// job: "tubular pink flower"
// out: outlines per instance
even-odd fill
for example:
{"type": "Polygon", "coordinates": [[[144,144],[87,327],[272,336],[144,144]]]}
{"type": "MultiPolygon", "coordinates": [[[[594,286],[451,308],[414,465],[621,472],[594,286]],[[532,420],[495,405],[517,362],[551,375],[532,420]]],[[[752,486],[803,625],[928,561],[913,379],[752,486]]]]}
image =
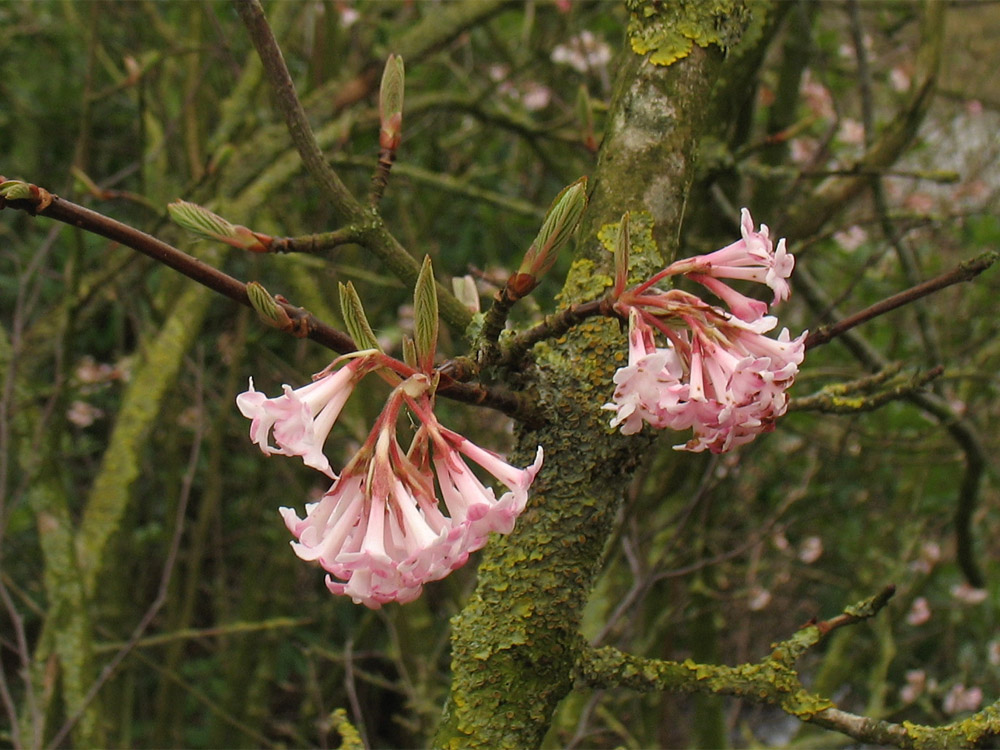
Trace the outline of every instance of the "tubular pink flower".
{"type": "Polygon", "coordinates": [[[678,421],[673,411],[679,401],[687,399],[689,386],[681,383],[684,368],[673,346],[663,349],[656,348],[652,328],[643,321],[638,310],[634,308],[630,311],[629,344],[629,365],[616,371],[613,379],[616,387],[613,403],[605,404],[603,408],[615,411],[616,415],[611,422],[612,428],[621,425],[622,434],[634,434],[640,431],[644,422],[658,428],[684,429],[689,426],[678,421]]]}
{"type": "Polygon", "coordinates": [[[619,369],[614,376],[616,387],[612,401],[603,407],[616,413],[610,424],[628,435],[638,432],[644,422],[657,428],[694,429],[693,439],[675,448],[698,452],[707,449],[717,454],[753,440],[758,434],[772,430],[775,420],[787,411],[787,389],[792,383],[804,355],[805,333],[793,341],[785,328],[776,340],[762,335],[773,328],[777,319],[768,317],[749,323],[702,304],[692,304],[685,314],[681,303],[671,309],[688,328],[671,334],[664,349],[651,344],[652,329],[644,318],[652,313],[630,309],[630,345],[629,366],[619,369]]]}
{"type": "MultiPolygon", "coordinates": [[[[680,260],[672,264],[661,273],[663,277],[680,274],[684,274],[704,285],[729,305],[735,315],[745,320],[754,320],[763,314],[757,305],[747,307],[744,301],[737,310],[731,303],[737,293],[730,290],[726,292],[721,282],[709,283],[708,279],[739,279],[765,284],[774,292],[773,305],[790,297],[790,288],[787,280],[794,269],[794,257],[787,251],[784,238],[779,240],[776,249],[770,240],[768,227],[762,223],[759,231],[754,230],[749,210],[744,207],[741,211],[741,239],[717,251],[680,260]]],[[[739,295],[744,300],[750,299],[739,295]]]]}
{"type": "Polygon", "coordinates": [[[236,400],[238,407],[243,415],[252,420],[250,430],[251,440],[259,446],[263,453],[302,457],[305,464],[334,478],[329,461],[323,452],[323,446],[333,425],[358,381],[365,373],[365,358],[354,359],[339,369],[324,375],[311,383],[294,390],[289,385],[283,385],[283,395],[270,399],[254,389],[253,378],[249,382],[249,390],[239,395],[236,400]],[[268,444],[271,434],[277,447],[268,444]]]}
{"type": "Polygon", "coordinates": [[[301,559],[318,562],[328,573],[326,584],[332,593],[349,596],[356,602],[375,609],[390,601],[407,602],[419,597],[424,583],[442,578],[467,561],[469,554],[485,545],[489,532],[508,533],[524,507],[528,490],[543,461],[540,447],[533,465],[520,470],[439,424],[433,414],[431,394],[426,376],[416,374],[394,390],[368,439],[320,501],[307,505],[304,519],[287,507],[280,511],[295,538],[291,547],[301,559]],[[403,452],[397,441],[395,424],[404,402],[422,422],[408,454],[403,452]],[[463,458],[472,460],[509,488],[499,499],[473,474],[463,458]],[[444,514],[434,491],[435,471],[448,514],[444,514]]]}
{"type": "Polygon", "coordinates": [[[516,519],[524,509],[527,499],[527,491],[542,465],[543,453],[541,446],[537,448],[535,461],[525,469],[518,469],[491,452],[485,450],[458,434],[439,426],[438,431],[443,440],[433,440],[434,454],[433,463],[443,499],[454,522],[467,526],[467,549],[471,552],[484,547],[490,532],[505,534],[512,532],[516,519]],[[497,499],[492,488],[486,487],[469,468],[461,456],[472,460],[507,487],[508,491],[497,499]]]}

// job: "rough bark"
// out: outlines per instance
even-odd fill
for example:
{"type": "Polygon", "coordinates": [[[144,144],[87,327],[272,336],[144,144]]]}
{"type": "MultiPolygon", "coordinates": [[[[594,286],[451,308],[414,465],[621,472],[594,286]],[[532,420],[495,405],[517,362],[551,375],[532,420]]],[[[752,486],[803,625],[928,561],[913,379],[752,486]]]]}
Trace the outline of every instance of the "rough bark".
{"type": "MultiPolygon", "coordinates": [[[[537,344],[533,351],[535,365],[524,384],[538,393],[548,421],[542,428],[521,430],[515,457],[523,465],[541,444],[547,456],[528,508],[510,536],[490,542],[480,567],[478,588],[467,606],[453,621],[452,687],[436,740],[437,747],[529,748],[540,745],[557,705],[572,688],[572,672],[584,645],[577,632],[623,492],[650,438],[644,436],[624,437],[608,428],[608,413],[600,408],[611,396],[612,373],[626,360],[626,342],[615,321],[591,319],[556,341],[537,344]]],[[[578,252],[560,298],[560,305],[596,298],[611,282],[611,255],[597,236],[600,228],[618,221],[626,210],[653,221],[652,234],[634,244],[633,274],[645,275],[673,254],[693,174],[697,138],[724,55],[716,46],[693,46],[688,55],[669,66],[655,65],[646,57],[627,50],[621,65],[578,252]]]]}

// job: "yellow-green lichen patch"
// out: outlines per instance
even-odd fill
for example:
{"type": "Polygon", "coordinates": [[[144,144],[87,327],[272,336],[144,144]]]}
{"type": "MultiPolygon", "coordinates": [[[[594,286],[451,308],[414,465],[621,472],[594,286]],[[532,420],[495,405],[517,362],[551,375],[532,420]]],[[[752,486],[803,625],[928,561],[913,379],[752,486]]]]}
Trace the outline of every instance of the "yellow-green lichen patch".
{"type": "Polygon", "coordinates": [[[633,51],[641,55],[649,54],[649,62],[655,65],[668,65],[687,56],[695,43],[704,48],[714,44],[724,49],[736,43],[744,26],[745,6],[736,0],[676,0],[672,2],[657,0],[627,0],[626,5],[630,13],[628,35],[633,51]]]}
{"type": "Polygon", "coordinates": [[[608,274],[597,272],[597,265],[591,260],[584,258],[579,258],[573,262],[564,287],[557,297],[561,304],[567,305],[572,303],[599,298],[614,281],[608,274]]]}
{"type": "MultiPolygon", "coordinates": [[[[661,256],[653,234],[654,222],[652,215],[646,211],[634,211],[629,214],[630,283],[637,283],[660,269],[661,256]]],[[[602,225],[598,232],[598,238],[604,248],[613,254],[615,250],[615,243],[620,221],[602,225]]]]}

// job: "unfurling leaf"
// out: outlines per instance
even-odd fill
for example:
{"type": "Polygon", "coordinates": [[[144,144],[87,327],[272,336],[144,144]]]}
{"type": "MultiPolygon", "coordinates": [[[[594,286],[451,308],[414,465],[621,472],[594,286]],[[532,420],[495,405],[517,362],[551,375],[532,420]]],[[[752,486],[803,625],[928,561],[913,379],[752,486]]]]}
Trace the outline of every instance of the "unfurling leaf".
{"type": "Polygon", "coordinates": [[[530,276],[534,280],[527,292],[534,288],[543,276],[554,264],[562,247],[566,244],[579,224],[587,205],[587,178],[583,177],[562,190],[557,196],[550,207],[539,233],[526,254],[516,274],[530,276]]]}
{"type": "Polygon", "coordinates": [[[380,136],[380,148],[394,149],[398,147],[401,134],[401,128],[404,92],[404,69],[402,57],[392,53],[387,60],[380,86],[379,108],[381,125],[380,136]]]}
{"type": "Polygon", "coordinates": [[[339,290],[341,312],[348,332],[353,339],[359,350],[373,349],[381,352],[381,348],[365,314],[361,301],[352,283],[348,282],[347,284],[339,283],[339,290]]]}
{"type": "Polygon", "coordinates": [[[436,284],[429,256],[425,256],[414,290],[414,340],[418,363],[421,369],[428,373],[432,370],[437,343],[439,318],[436,284]]]}
{"type": "Polygon", "coordinates": [[[237,248],[255,252],[268,252],[272,237],[254,232],[242,225],[235,225],[204,207],[185,201],[179,200],[167,205],[167,210],[172,220],[185,229],[205,238],[216,240],[237,248]]]}

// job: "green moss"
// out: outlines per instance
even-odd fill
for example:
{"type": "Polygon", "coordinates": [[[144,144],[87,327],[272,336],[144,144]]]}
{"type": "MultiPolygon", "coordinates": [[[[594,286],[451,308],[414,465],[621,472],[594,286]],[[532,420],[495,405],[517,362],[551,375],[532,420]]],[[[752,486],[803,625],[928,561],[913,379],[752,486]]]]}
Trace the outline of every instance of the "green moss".
{"type": "Polygon", "coordinates": [[[689,55],[695,43],[703,48],[713,44],[725,50],[737,43],[746,24],[748,13],[743,2],[735,0],[677,0],[673,2],[659,2],[655,0],[627,0],[626,5],[630,13],[628,35],[633,51],[641,55],[648,55],[649,62],[655,65],[669,65],[689,55]]]}

